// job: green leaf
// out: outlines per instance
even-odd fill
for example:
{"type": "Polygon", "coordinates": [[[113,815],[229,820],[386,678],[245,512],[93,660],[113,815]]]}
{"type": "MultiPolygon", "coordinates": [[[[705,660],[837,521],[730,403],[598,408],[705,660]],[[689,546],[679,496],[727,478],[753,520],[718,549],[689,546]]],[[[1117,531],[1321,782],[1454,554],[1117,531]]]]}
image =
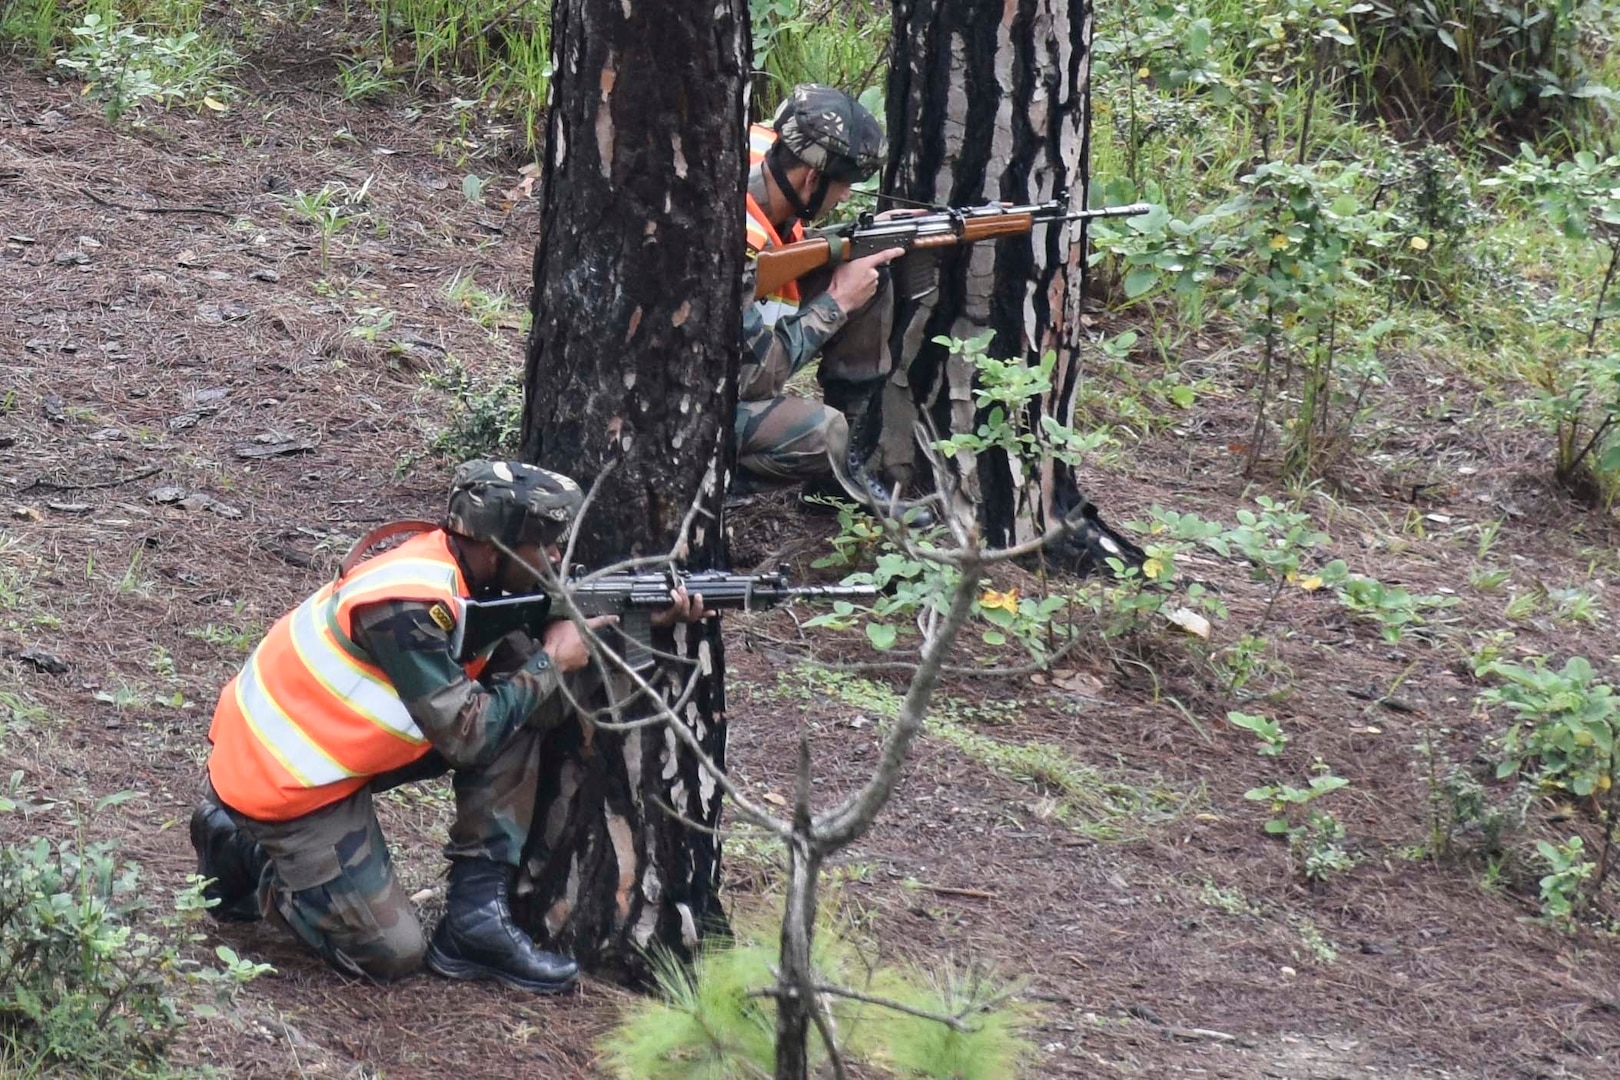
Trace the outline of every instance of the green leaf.
{"type": "Polygon", "coordinates": [[[895,643],[897,636],[896,628],[892,625],[877,623],[868,623],[866,627],[866,633],[871,645],[880,650],[886,650],[892,647],[895,643]]]}
{"type": "Polygon", "coordinates": [[[1007,643],[1007,639],[1005,635],[999,631],[993,630],[988,630],[983,633],[982,637],[985,643],[992,646],[1002,646],[1007,643]]]}
{"type": "Polygon", "coordinates": [[[1277,818],[1266,821],[1264,829],[1268,834],[1277,835],[1286,834],[1289,830],[1287,819],[1277,818]]]}
{"type": "Polygon", "coordinates": [[[1210,47],[1212,39],[1210,20],[1206,19],[1197,19],[1188,27],[1187,48],[1190,55],[1197,57],[1207,53],[1210,47]]]}
{"type": "Polygon", "coordinates": [[[1126,297],[1130,299],[1134,299],[1143,295],[1152,289],[1158,282],[1161,274],[1157,268],[1150,266],[1134,267],[1126,274],[1123,285],[1126,297]]]}

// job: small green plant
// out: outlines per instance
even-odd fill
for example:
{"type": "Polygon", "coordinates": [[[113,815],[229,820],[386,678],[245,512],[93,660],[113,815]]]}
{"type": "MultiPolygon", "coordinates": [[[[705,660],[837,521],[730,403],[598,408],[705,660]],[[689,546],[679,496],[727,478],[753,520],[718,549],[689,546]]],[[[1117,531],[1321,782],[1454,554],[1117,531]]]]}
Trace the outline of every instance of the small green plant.
{"type": "MultiPolygon", "coordinates": [[[[818,566],[854,567],[871,558],[871,569],[856,569],[845,582],[875,585],[883,594],[865,609],[844,601],[806,625],[842,629],[861,624],[874,648],[887,649],[915,633],[916,616],[927,608],[939,611],[959,577],[951,565],[930,558],[912,544],[933,542],[939,535],[902,538],[891,525],[871,521],[846,505],[839,509],[840,532],[832,539],[833,553],[817,561],[818,566]]],[[[1029,404],[1052,392],[1056,357],[1050,351],[1035,365],[989,356],[990,332],[971,339],[935,338],[952,356],[973,365],[978,373],[973,393],[982,422],[973,432],[955,434],[934,444],[941,455],[971,458],[992,450],[1001,451],[1030,471],[1053,459],[1077,466],[1085,454],[1103,444],[1103,433],[1086,436],[1044,414],[1038,426],[1027,423],[1029,404]]],[[[1074,628],[1069,618],[1070,601],[1065,595],[1021,596],[1017,589],[989,589],[977,596],[971,613],[988,625],[981,635],[986,644],[999,647],[1016,641],[1037,665],[1045,666],[1053,655],[1073,640],[1074,628]]],[[[1149,567],[1169,577],[1168,553],[1149,567]]],[[[1116,569],[1141,579],[1142,572],[1121,565],[1116,569]]],[[[1158,605],[1163,598],[1155,596],[1148,603],[1158,605]]]]}
{"type": "MultiPolygon", "coordinates": [[[[149,1075],[161,1069],[168,1044],[185,1021],[175,993],[182,982],[200,983],[215,990],[215,1003],[202,1002],[192,1010],[198,1015],[214,1015],[239,987],[270,968],[245,961],[222,945],[215,950],[218,966],[194,960],[189,954],[206,937],[193,928],[209,902],[202,897],[202,879],[192,876],[168,912],[154,912],[139,896],[139,866],[118,858],[112,847],[40,836],[0,846],[0,1033],[9,1050],[52,1075],[149,1075]]],[[[13,773],[0,796],[0,817],[21,824],[22,773],[13,773]]],[[[101,799],[90,813],[98,813],[128,796],[121,794],[101,799]]]]}
{"type": "Polygon", "coordinates": [[[1357,575],[1345,579],[1337,590],[1338,599],[1354,616],[1378,625],[1381,639],[1390,644],[1400,644],[1410,628],[1424,625],[1420,611],[1452,606],[1457,602],[1455,598],[1441,595],[1414,595],[1405,589],[1388,585],[1374,578],[1357,575]]]}
{"type": "Polygon", "coordinates": [[[1258,633],[1269,620],[1278,598],[1287,585],[1294,583],[1309,589],[1317,589],[1342,579],[1348,570],[1342,560],[1334,560],[1316,574],[1300,576],[1302,561],[1308,553],[1328,542],[1328,535],[1314,528],[1309,515],[1268,496],[1256,498],[1258,512],[1245,509],[1237,512],[1238,526],[1205,539],[1207,545],[1225,557],[1239,555],[1249,562],[1253,579],[1271,587],[1265,611],[1251,632],[1258,633]]]}
{"type": "Polygon", "coordinates": [[[164,104],[170,101],[197,102],[219,110],[226,106],[207,93],[236,61],[233,53],[193,30],[171,36],[151,37],[130,25],[119,25],[116,11],[86,13],[81,24],[71,31],[77,42],[67,56],[57,60],[59,67],[79,73],[86,81],[86,91],[99,97],[104,103],[108,118],[116,121],[132,109],[149,100],[164,104]]]}
{"type": "Polygon", "coordinates": [[[1353,857],[1344,849],[1345,829],[1332,812],[1314,805],[1321,798],[1348,785],[1349,781],[1333,774],[1330,768],[1318,758],[1311,768],[1317,774],[1311,777],[1308,787],[1300,788],[1284,783],[1271,784],[1249,790],[1244,794],[1247,800],[1267,803],[1272,816],[1264,825],[1266,833],[1286,838],[1301,871],[1308,881],[1318,883],[1334,873],[1343,872],[1354,866],[1353,857]]]}
{"type": "MultiPolygon", "coordinates": [[[[830,924],[815,932],[813,965],[823,1004],[846,1058],[856,1062],[879,1062],[900,1076],[987,1080],[1016,1075],[1032,1048],[1021,1033],[1033,1016],[1028,1008],[1008,1004],[1012,989],[975,969],[928,974],[864,965],[830,924]]],[[[761,943],[758,935],[747,935],[733,946],[704,949],[690,969],[664,955],[655,964],[659,995],[630,1003],[618,1024],[598,1042],[609,1074],[629,1080],[681,1080],[698,1075],[717,1078],[768,1076],[775,1066],[774,947],[761,943]]],[[[825,1054],[820,1044],[813,1044],[813,1071],[825,1054]]]]}
{"type": "Polygon", "coordinates": [[[1299,393],[1285,401],[1283,463],[1285,475],[1302,480],[1322,474],[1349,436],[1367,386],[1385,379],[1377,351],[1382,338],[1395,327],[1392,319],[1362,319],[1364,307],[1350,302],[1367,284],[1360,275],[1374,270],[1373,254],[1393,243],[1392,211],[1366,202],[1360,192],[1365,183],[1361,165],[1325,161],[1312,164],[1267,162],[1239,180],[1242,189],[1230,206],[1241,222],[1239,236],[1249,258],[1235,292],[1253,312],[1249,332],[1261,348],[1255,421],[1248,449],[1248,468],[1251,474],[1267,443],[1267,411],[1285,362],[1301,371],[1299,393]]]}
{"type": "Polygon", "coordinates": [[[374,102],[403,89],[403,82],[392,74],[392,66],[387,58],[374,60],[356,60],[340,64],[338,79],[341,95],[344,101],[352,103],[374,102]]]}
{"type": "Polygon", "coordinates": [[[468,312],[479,325],[492,334],[503,328],[526,332],[530,316],[526,308],[514,317],[512,300],[503,294],[491,292],[480,287],[473,276],[458,271],[445,288],[445,297],[451,303],[468,312]]]}
{"type": "Polygon", "coordinates": [[[394,312],[378,306],[365,306],[357,309],[358,321],[348,330],[349,336],[374,344],[380,335],[386,334],[392,327],[396,316],[394,312]]]}
{"type": "Polygon", "coordinates": [[[319,234],[321,265],[324,274],[329,264],[329,252],[333,239],[354,224],[364,212],[363,207],[369,195],[372,177],[368,177],[359,189],[352,189],[340,182],[327,183],[317,192],[309,193],[299,190],[284,198],[291,212],[314,226],[319,234]]]}
{"type": "Polygon", "coordinates": [[[1585,858],[1582,838],[1577,835],[1558,845],[1545,840],[1537,840],[1536,850],[1546,864],[1549,872],[1538,880],[1543,916],[1551,924],[1567,927],[1572,926],[1584,908],[1587,899],[1586,884],[1593,876],[1597,866],[1585,858]]]}
{"type": "Polygon", "coordinates": [[[262,631],[252,627],[238,628],[227,625],[220,625],[210,622],[201,627],[195,627],[187,630],[186,635],[211,645],[244,655],[251,650],[262,636],[262,631]]]}
{"type": "Polygon", "coordinates": [[[1573,656],[1557,671],[1549,670],[1542,659],[1534,658],[1530,667],[1499,660],[1485,665],[1480,673],[1502,679],[1502,685],[1481,692],[1480,701],[1509,710],[1516,718],[1501,738],[1497,777],[1506,778],[1535,765],[1535,780],[1543,789],[1560,790],[1581,797],[1600,796],[1612,788],[1617,729],[1620,724],[1620,705],[1610,684],[1599,682],[1589,661],[1573,656]]]}
{"type": "Polygon", "coordinates": [[[1566,326],[1559,328],[1532,363],[1530,375],[1540,395],[1528,405],[1552,429],[1556,439],[1555,477],[1561,484],[1594,500],[1607,496],[1620,469],[1620,443],[1615,426],[1620,422],[1620,353],[1601,347],[1599,335],[1605,321],[1615,313],[1609,297],[1620,265],[1620,155],[1602,158],[1585,149],[1556,164],[1524,145],[1518,158],[1500,168],[1497,176],[1482,182],[1488,186],[1501,186],[1529,198],[1552,225],[1572,239],[1596,239],[1607,247],[1607,265],[1593,301],[1583,337],[1566,326]]]}
{"type": "Polygon", "coordinates": [[[1262,756],[1276,757],[1282,753],[1289,742],[1289,738],[1278,722],[1263,716],[1234,711],[1228,711],[1227,720],[1232,726],[1249,731],[1254,734],[1259,741],[1257,752],[1262,756]]]}
{"type": "Polygon", "coordinates": [[[459,361],[451,356],[442,371],[423,376],[427,387],[450,394],[452,401],[452,411],[450,424],[434,436],[429,445],[432,452],[457,461],[508,456],[515,450],[521,430],[522,412],[522,388],[516,373],[506,373],[492,380],[475,376],[459,361]]]}

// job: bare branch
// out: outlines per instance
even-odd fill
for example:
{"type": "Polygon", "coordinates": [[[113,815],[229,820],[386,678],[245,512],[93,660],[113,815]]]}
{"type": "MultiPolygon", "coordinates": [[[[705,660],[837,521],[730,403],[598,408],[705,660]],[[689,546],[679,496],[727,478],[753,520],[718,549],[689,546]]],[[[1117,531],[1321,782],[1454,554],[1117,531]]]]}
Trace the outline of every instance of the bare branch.
{"type": "MultiPolygon", "coordinates": [[[[813,988],[818,995],[828,995],[875,1005],[898,1012],[937,1022],[958,1032],[971,1033],[980,1029],[965,1021],[965,1016],[978,1012],[985,1012],[1000,1003],[998,999],[974,1003],[958,1015],[953,1015],[935,1012],[883,997],[832,984],[816,983],[813,988]]],[[[780,998],[783,992],[777,987],[765,987],[748,992],[750,997],[765,997],[780,998]]]]}
{"type": "Polygon", "coordinates": [[[867,831],[892,794],[912,745],[922,728],[927,706],[940,674],[943,661],[970,612],[981,578],[981,568],[970,551],[952,595],[948,611],[941,626],[935,612],[922,653],[922,658],[902,704],[897,721],[885,741],[882,758],[865,787],[833,811],[816,819],[811,835],[819,851],[832,851],[846,845],[867,831]]]}
{"type": "Polygon", "coordinates": [[[812,1004],[811,1016],[826,1049],[833,1069],[835,1080],[847,1080],[847,1068],[833,1029],[833,1020],[824,999],[818,994],[812,1004]]]}

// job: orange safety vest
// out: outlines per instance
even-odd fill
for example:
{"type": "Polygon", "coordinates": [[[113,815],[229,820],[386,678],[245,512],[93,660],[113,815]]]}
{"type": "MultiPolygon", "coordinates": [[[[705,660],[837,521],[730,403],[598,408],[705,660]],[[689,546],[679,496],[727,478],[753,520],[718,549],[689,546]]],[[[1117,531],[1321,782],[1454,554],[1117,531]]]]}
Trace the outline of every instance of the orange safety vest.
{"type": "MultiPolygon", "coordinates": [[[[751,194],[746,194],[746,224],[747,256],[751,259],[767,248],[800,241],[805,238],[802,222],[795,221],[784,240],[751,194]]],[[[773,327],[780,317],[797,312],[801,299],[797,282],[787,282],[775,292],[754,301],[766,327],[773,327]]],[[[749,133],[750,167],[758,165],[777,138],[777,133],[767,125],[752,124],[749,133]]]]}
{"type": "MultiPolygon", "coordinates": [[[[356,607],[387,600],[439,601],[453,609],[470,592],[443,530],[437,529],[418,535],[326,585],[275,624],[220,695],[209,734],[213,749],[207,766],[215,792],[233,809],[255,820],[286,822],[352,795],[375,775],[409,764],[432,749],[384,673],[353,640],[353,615],[356,607]]],[[[464,666],[469,678],[475,678],[485,663],[481,658],[464,666]]]]}

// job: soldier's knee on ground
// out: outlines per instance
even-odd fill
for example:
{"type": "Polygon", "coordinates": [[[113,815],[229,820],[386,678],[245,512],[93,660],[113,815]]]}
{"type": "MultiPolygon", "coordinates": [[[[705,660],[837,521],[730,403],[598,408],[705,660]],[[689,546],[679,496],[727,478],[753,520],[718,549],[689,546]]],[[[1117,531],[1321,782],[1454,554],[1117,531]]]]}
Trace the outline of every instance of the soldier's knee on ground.
{"type": "Polygon", "coordinates": [[[425,934],[419,922],[413,917],[407,922],[385,931],[372,948],[362,957],[353,958],[369,976],[380,981],[391,981],[411,976],[422,969],[427,946],[425,934]]]}
{"type": "Polygon", "coordinates": [[[362,890],[347,872],[331,882],[298,891],[282,888],[275,891],[276,908],[289,928],[337,971],[355,977],[385,981],[406,977],[421,969],[426,949],[425,935],[412,907],[393,877],[381,889],[362,890]]]}

